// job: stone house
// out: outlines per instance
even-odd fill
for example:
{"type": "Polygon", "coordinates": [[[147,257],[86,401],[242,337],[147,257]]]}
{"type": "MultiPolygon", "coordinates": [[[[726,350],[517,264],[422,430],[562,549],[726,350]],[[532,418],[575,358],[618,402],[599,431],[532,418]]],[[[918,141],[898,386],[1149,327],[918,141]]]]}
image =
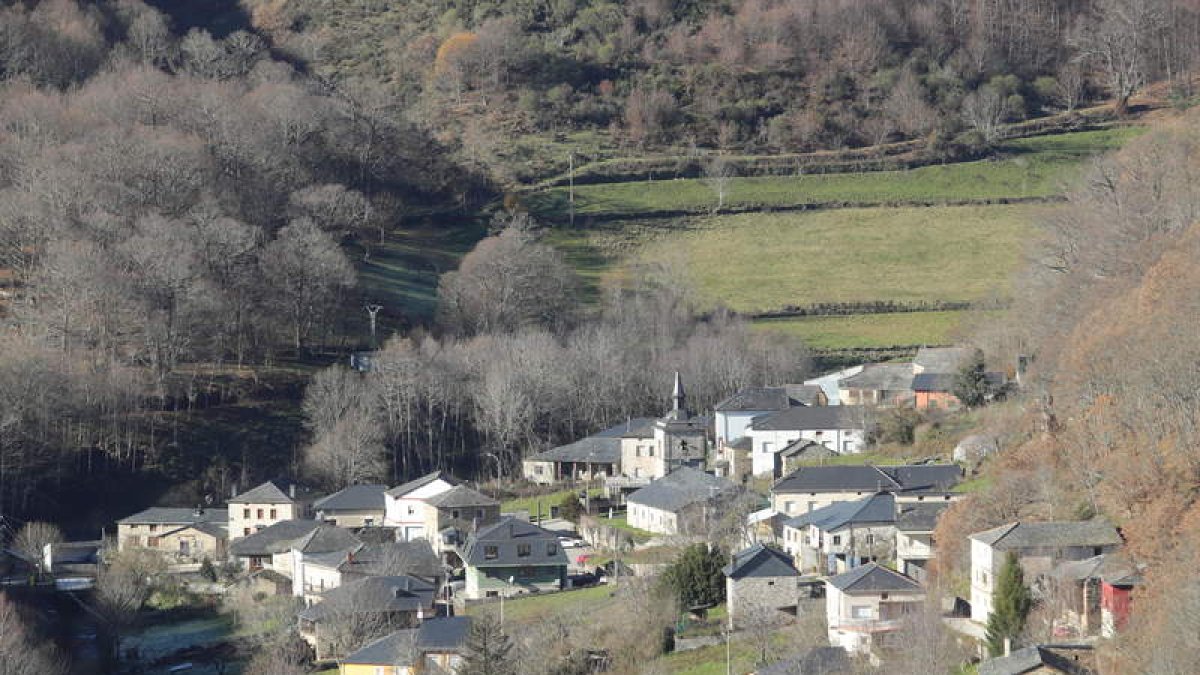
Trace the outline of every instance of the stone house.
{"type": "Polygon", "coordinates": [[[228,531],[231,542],[250,535],[281,521],[310,519],[313,515],[312,504],[320,496],[309,489],[297,486],[293,483],[284,484],[276,481],[268,481],[228,500],[228,531]]]}
{"type": "Polygon", "coordinates": [[[962,469],[954,464],[885,465],[865,464],[861,465],[834,465],[802,467],[775,483],[771,491],[771,503],[775,510],[788,516],[796,516],[837,502],[854,501],[881,491],[891,492],[898,502],[948,502],[960,497],[952,490],[962,479],[962,469]]]}
{"type": "Polygon", "coordinates": [[[132,548],[145,548],[159,551],[178,562],[196,562],[206,558],[215,562],[225,560],[228,541],[227,525],[228,515],[225,509],[152,507],[117,521],[118,549],[122,551],[132,548]]]}
{"type": "Polygon", "coordinates": [[[1081,561],[1064,562],[1052,571],[1054,609],[1058,612],[1057,626],[1081,636],[1101,635],[1106,638],[1113,638],[1127,623],[1132,609],[1133,589],[1143,583],[1142,570],[1119,553],[1111,553],[1092,557],[1081,561]]]}
{"type": "Polygon", "coordinates": [[[810,441],[823,445],[837,454],[853,454],[861,452],[867,441],[867,423],[865,410],[860,406],[835,406],[805,407],[801,406],[757,417],[752,422],[746,433],[752,440],[752,469],[755,476],[773,476],[777,462],[776,454],[795,441],[800,440],[810,441]]]}
{"type": "Polygon", "coordinates": [[[627,500],[628,504],[627,519],[631,526],[655,533],[670,535],[702,532],[723,501],[737,494],[737,486],[727,479],[718,477],[690,467],[682,467],[630,495],[627,500]]]}
{"type": "Polygon", "coordinates": [[[315,501],[313,507],[316,514],[316,519],[345,528],[356,528],[378,526],[384,522],[385,510],[385,493],[389,487],[381,484],[353,485],[315,501]]]}
{"type": "Polygon", "coordinates": [[[465,568],[465,597],[469,599],[503,596],[508,597],[525,593],[561,590],[566,583],[568,559],[560,544],[557,534],[516,518],[509,516],[470,535],[461,553],[465,568]]]}
{"type": "Polygon", "coordinates": [[[875,563],[871,563],[830,578],[826,582],[826,613],[829,641],[831,645],[840,647],[851,653],[869,654],[875,649],[893,644],[906,616],[922,610],[925,599],[925,592],[916,581],[900,573],[875,563]]]}
{"type": "Polygon", "coordinates": [[[363,543],[358,537],[348,530],[314,520],[290,520],[276,523],[247,537],[240,538],[232,543],[229,548],[231,556],[236,559],[243,568],[250,571],[265,569],[273,570],[291,578],[294,573],[294,552],[305,554],[344,552],[357,548],[363,543]]]}
{"type": "Polygon", "coordinates": [[[488,525],[498,522],[500,518],[500,502],[464,485],[460,484],[425,499],[421,509],[424,531],[435,552],[439,554],[450,551],[463,544],[468,534],[488,525]]]}
{"type": "Polygon", "coordinates": [[[839,399],[843,405],[882,407],[895,407],[909,404],[913,399],[912,384],[915,369],[911,363],[886,363],[868,365],[859,373],[843,379],[839,381],[839,399]]]}
{"type": "Polygon", "coordinates": [[[896,504],[894,494],[883,492],[849,502],[838,502],[784,521],[784,547],[797,563],[801,570],[835,574],[871,562],[890,562],[894,557],[896,504]]]}
{"type": "Polygon", "coordinates": [[[1084,521],[1015,522],[970,535],[971,549],[971,619],[985,625],[991,613],[996,581],[1009,552],[1015,553],[1023,569],[1026,582],[1036,597],[1044,596],[1047,589],[1047,577],[1055,567],[1064,562],[1082,560],[1116,551],[1123,541],[1113,525],[1101,520],[1084,521]]]}
{"type": "Polygon", "coordinates": [[[733,555],[731,563],[723,569],[726,580],[726,597],[729,626],[733,629],[747,623],[754,624],[773,622],[786,616],[795,617],[801,596],[801,590],[797,581],[800,575],[786,554],[762,543],[758,543],[733,555]]]}

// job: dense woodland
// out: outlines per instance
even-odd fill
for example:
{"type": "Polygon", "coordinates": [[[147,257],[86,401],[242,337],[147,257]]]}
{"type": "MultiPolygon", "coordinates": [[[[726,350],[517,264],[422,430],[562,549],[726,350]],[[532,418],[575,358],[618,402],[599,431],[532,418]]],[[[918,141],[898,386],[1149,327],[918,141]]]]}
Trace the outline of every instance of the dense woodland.
{"type": "MultiPolygon", "coordinates": [[[[244,0],[254,24],[284,53],[307,62],[320,78],[351,89],[383,83],[407,113],[456,150],[459,159],[504,181],[531,180],[544,168],[565,169],[569,144],[554,157],[526,135],[590,130],[602,134],[601,147],[705,149],[744,154],[836,149],[933,136],[945,146],[964,134],[969,148],[991,141],[999,124],[1079,107],[1114,95],[1122,105],[1139,85],[1164,78],[1190,95],[1190,71],[1200,53],[1200,18],[1193,3],[1177,0],[838,0],[638,0],[630,2],[570,0],[452,0],[395,3],[324,0],[244,0]]],[[[604,155],[592,146],[584,154],[604,155]]]]}

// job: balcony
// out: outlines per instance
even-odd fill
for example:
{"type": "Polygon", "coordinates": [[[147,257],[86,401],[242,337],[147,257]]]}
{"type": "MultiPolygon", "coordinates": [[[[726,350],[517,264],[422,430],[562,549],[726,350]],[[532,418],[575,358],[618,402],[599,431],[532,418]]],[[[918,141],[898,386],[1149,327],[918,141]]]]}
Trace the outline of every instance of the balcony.
{"type": "Polygon", "coordinates": [[[895,631],[903,625],[903,621],[899,619],[882,620],[878,619],[864,619],[842,618],[837,624],[830,627],[833,630],[837,630],[850,632],[871,633],[895,631]]]}

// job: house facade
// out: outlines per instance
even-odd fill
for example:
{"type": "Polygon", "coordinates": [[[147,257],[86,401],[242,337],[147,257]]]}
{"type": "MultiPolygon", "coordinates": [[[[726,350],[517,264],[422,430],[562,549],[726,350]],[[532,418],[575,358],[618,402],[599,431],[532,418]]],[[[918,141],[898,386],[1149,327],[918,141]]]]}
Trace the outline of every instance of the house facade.
{"type": "Polygon", "coordinates": [[[733,629],[746,625],[759,625],[771,623],[796,616],[801,596],[801,590],[797,581],[800,575],[786,554],[769,546],[759,543],[733,555],[731,563],[723,569],[726,580],[726,597],[729,627],[733,629]]]}
{"type": "Polygon", "coordinates": [[[797,440],[811,441],[824,446],[837,454],[853,454],[861,452],[867,441],[867,423],[865,410],[859,406],[844,406],[796,407],[754,418],[746,433],[752,440],[752,469],[755,476],[768,476],[773,474],[778,461],[775,455],[797,440]]]}
{"type": "Polygon", "coordinates": [[[460,484],[425,499],[420,512],[423,517],[423,530],[435,552],[441,554],[457,547],[464,543],[468,534],[481,528],[498,522],[500,518],[500,502],[464,485],[460,484]]]}
{"type": "Polygon", "coordinates": [[[718,445],[731,443],[746,436],[752,420],[757,417],[799,406],[825,405],[827,401],[824,391],[817,385],[786,385],[777,387],[751,387],[743,389],[714,405],[714,427],[715,439],[718,445]]]}
{"type": "Polygon", "coordinates": [[[898,503],[897,507],[895,553],[897,570],[924,584],[928,576],[928,564],[935,556],[934,530],[941,515],[949,505],[945,503],[898,503]]]}
{"type": "Polygon", "coordinates": [[[318,496],[310,490],[297,486],[293,483],[284,484],[276,481],[268,481],[232,498],[228,502],[228,529],[230,542],[252,534],[281,521],[290,520],[310,519],[313,515],[312,505],[318,496]]]}
{"type": "Polygon", "coordinates": [[[464,596],[469,599],[503,596],[508,597],[526,593],[560,590],[566,585],[568,559],[560,544],[557,534],[513,517],[507,517],[470,535],[461,554],[466,569],[464,596]]]}
{"type": "Polygon", "coordinates": [[[123,551],[132,548],[143,548],[159,551],[170,559],[182,562],[200,561],[206,558],[213,561],[225,560],[228,541],[226,526],[228,515],[225,509],[181,508],[153,507],[117,521],[118,549],[123,551]]]}
{"type": "Polygon", "coordinates": [[[424,617],[434,617],[435,586],[423,580],[405,576],[381,576],[362,579],[347,583],[318,595],[318,600],[297,614],[300,637],[312,648],[317,661],[341,657],[351,652],[356,645],[345,644],[341,638],[344,633],[336,628],[348,621],[368,620],[388,630],[397,630],[419,627],[424,617]]]}
{"type": "Polygon", "coordinates": [[[424,619],[418,628],[400,630],[370,642],[339,661],[339,675],[412,675],[427,671],[454,673],[462,663],[471,619],[465,616],[424,619]]]}
{"type": "Polygon", "coordinates": [[[385,513],[385,493],[388,489],[386,485],[378,484],[369,485],[353,485],[315,501],[313,505],[316,519],[345,528],[354,528],[378,526],[383,524],[385,513]]]}
{"type": "Polygon", "coordinates": [[[850,653],[870,654],[875,648],[888,646],[900,639],[897,634],[903,627],[905,618],[922,610],[925,599],[925,592],[916,581],[900,573],[875,563],[871,563],[830,578],[826,582],[826,611],[829,643],[833,646],[841,647],[850,653]]]}
{"type": "Polygon", "coordinates": [[[894,407],[908,404],[912,399],[912,382],[914,373],[912,363],[869,364],[859,373],[843,379],[839,381],[839,399],[843,405],[879,407],[894,407]]]}
{"type": "Polygon", "coordinates": [[[827,574],[836,574],[870,562],[891,562],[894,558],[896,503],[893,494],[882,492],[854,501],[835,503],[784,521],[784,548],[801,570],[827,574]]]}
{"type": "Polygon", "coordinates": [[[1023,569],[1026,581],[1037,598],[1044,595],[1047,588],[1047,577],[1056,566],[1063,562],[1077,561],[1113,552],[1122,544],[1121,536],[1112,525],[1100,520],[1086,521],[1016,522],[970,535],[971,549],[971,619],[979,623],[986,623],[992,611],[997,579],[1009,552],[1015,553],[1023,569]]]}
{"type": "Polygon", "coordinates": [[[667,535],[686,534],[703,531],[720,503],[736,493],[736,485],[730,481],[690,467],[681,467],[630,495],[627,500],[628,504],[627,518],[630,525],[648,531],[667,535]]]}
{"type": "Polygon", "coordinates": [[[621,474],[623,455],[623,439],[638,429],[649,428],[653,421],[649,418],[637,418],[609,428],[575,442],[554,448],[527,458],[522,463],[523,478],[533,483],[547,485],[562,482],[601,480],[621,474]]]}
{"type": "Polygon", "coordinates": [[[385,525],[397,528],[397,538],[404,541],[431,537],[436,533],[427,532],[426,525],[425,500],[459,485],[462,481],[443,471],[436,471],[391,489],[385,492],[385,525]]]}

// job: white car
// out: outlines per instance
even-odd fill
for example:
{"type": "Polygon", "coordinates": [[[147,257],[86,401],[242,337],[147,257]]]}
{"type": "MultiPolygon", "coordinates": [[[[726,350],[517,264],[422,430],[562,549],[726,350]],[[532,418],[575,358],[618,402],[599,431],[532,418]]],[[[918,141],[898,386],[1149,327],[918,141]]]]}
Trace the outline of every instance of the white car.
{"type": "Polygon", "coordinates": [[[560,544],[564,549],[584,547],[587,544],[581,539],[576,537],[560,536],[559,539],[560,544]]]}

